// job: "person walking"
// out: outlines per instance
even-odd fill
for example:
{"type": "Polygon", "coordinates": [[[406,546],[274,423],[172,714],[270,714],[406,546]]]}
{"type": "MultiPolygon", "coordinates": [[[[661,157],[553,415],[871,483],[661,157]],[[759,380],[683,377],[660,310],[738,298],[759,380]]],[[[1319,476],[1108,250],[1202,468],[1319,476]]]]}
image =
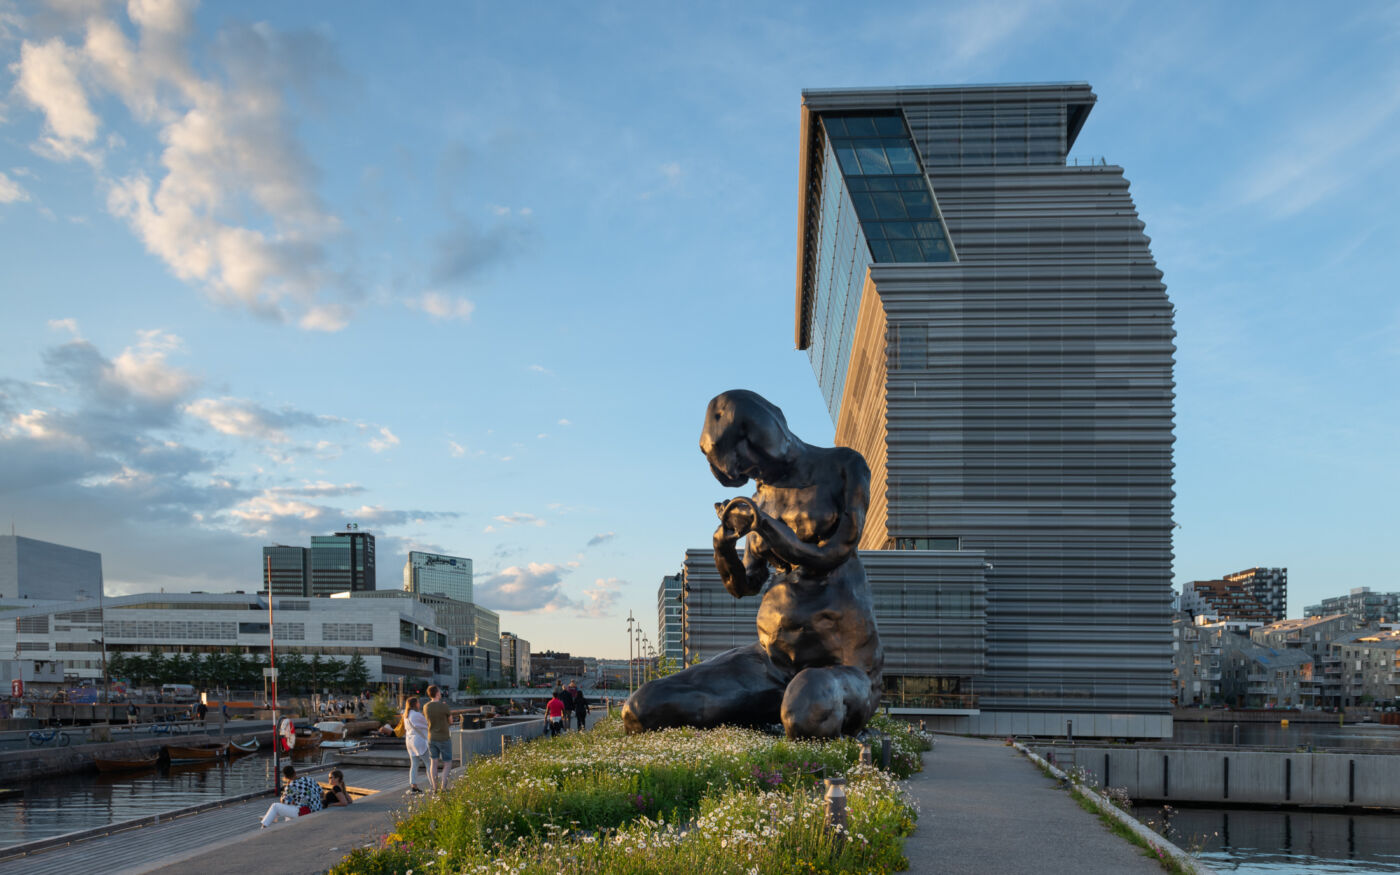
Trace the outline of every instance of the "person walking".
{"type": "Polygon", "coordinates": [[[452,760],[450,729],[451,711],[449,705],[442,700],[442,690],[436,685],[430,685],[427,691],[430,701],[422,708],[429,727],[428,736],[428,781],[430,790],[436,792],[446,788],[447,776],[452,760]]]}
{"type": "Polygon", "coordinates": [[[576,682],[571,681],[568,688],[572,702],[572,715],[574,719],[574,728],[579,731],[586,728],[587,715],[589,711],[589,703],[582,690],[578,689],[576,682]]]}
{"type": "Polygon", "coordinates": [[[293,819],[322,809],[323,798],[319,786],[313,777],[305,776],[297,779],[294,765],[288,764],[282,768],[282,776],[287,781],[279,801],[272,803],[261,821],[262,828],[266,828],[280,818],[293,819]]]}
{"type": "Polygon", "coordinates": [[[551,737],[557,736],[562,729],[563,718],[565,707],[559,690],[555,690],[546,708],[548,730],[551,737]]]}
{"type": "Polygon", "coordinates": [[[410,761],[410,793],[423,793],[422,789],[417,784],[417,773],[420,766],[427,770],[428,735],[429,729],[427,718],[419,709],[419,697],[411,696],[406,700],[402,720],[406,748],[410,761]]]}
{"type": "Polygon", "coordinates": [[[569,725],[569,721],[573,714],[574,710],[574,697],[577,690],[575,682],[571,681],[566,687],[556,692],[562,700],[564,707],[564,712],[563,729],[567,730],[569,725]]]}

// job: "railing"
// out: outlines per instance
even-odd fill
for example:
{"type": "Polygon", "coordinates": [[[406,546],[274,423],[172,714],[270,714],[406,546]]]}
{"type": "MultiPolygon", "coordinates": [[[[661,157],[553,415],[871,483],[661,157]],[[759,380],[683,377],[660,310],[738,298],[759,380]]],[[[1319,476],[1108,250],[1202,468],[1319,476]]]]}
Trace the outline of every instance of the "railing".
{"type": "Polygon", "coordinates": [[[945,694],[909,695],[891,692],[887,692],[882,701],[882,705],[895,708],[907,708],[949,710],[977,710],[979,697],[975,694],[945,694]]]}

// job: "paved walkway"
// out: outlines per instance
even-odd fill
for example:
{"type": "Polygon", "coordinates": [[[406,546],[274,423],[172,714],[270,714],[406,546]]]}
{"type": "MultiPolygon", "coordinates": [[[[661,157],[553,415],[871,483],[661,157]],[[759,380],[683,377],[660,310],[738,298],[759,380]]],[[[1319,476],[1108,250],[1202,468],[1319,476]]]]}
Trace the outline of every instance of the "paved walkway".
{"type": "Polygon", "coordinates": [[[934,750],[924,754],[924,770],[911,778],[907,787],[920,805],[919,825],[904,847],[911,873],[936,873],[940,875],[1057,875],[1163,875],[1156,860],[1143,856],[1139,848],[1110,832],[1094,815],[1082,809],[1071,796],[1015,750],[999,741],[938,735],[934,750]]]}

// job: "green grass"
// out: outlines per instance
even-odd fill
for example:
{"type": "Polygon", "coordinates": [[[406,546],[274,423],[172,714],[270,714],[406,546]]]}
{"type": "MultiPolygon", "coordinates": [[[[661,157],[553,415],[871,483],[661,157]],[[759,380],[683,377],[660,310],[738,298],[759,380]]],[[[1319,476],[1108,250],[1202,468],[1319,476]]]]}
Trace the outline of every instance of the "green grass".
{"type": "Polygon", "coordinates": [[[627,736],[616,718],[609,718],[587,733],[573,733],[512,748],[502,757],[475,761],[446,793],[415,803],[377,847],[357,850],[331,871],[335,875],[427,873],[702,873],[709,875],[755,875],[759,873],[877,873],[903,869],[902,839],[912,831],[918,813],[895,779],[918,769],[926,740],[903,724],[881,720],[877,725],[894,740],[890,773],[857,764],[860,749],[854,740],[791,741],[754,731],[729,728],[710,730],[679,729],[627,736]],[[848,832],[834,833],[824,827],[823,777],[838,775],[847,777],[848,832]]]}
{"type": "Polygon", "coordinates": [[[1070,790],[1071,797],[1085,810],[1097,816],[1101,823],[1111,832],[1126,841],[1138,847],[1143,855],[1155,860],[1161,865],[1164,870],[1173,875],[1195,875],[1196,868],[1181,863],[1175,856],[1168,854],[1148,841],[1121,821],[1101,809],[1097,802],[1073,786],[1070,790]]]}

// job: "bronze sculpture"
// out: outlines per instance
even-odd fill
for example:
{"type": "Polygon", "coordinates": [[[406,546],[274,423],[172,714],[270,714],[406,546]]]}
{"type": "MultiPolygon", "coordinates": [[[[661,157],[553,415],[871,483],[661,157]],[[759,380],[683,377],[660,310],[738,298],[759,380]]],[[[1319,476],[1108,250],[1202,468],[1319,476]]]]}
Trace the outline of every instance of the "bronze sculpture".
{"type": "Polygon", "coordinates": [[[832,737],[859,732],[880,703],[883,657],[868,583],[857,550],[869,499],[869,469],[863,457],[851,448],[815,448],[791,434],[781,410],[754,392],[733,389],[716,396],[708,406],[700,445],[718,482],[732,488],[756,481],[756,494],[715,504],[720,523],[714,535],[715,560],[727,590],[737,598],[763,593],[757,620],[759,642],[722,653],[700,664],[641,686],[625,703],[622,714],[627,731],[636,732],[673,726],[762,725],[781,723],[789,737],[832,737]],[[748,536],[742,560],[735,547],[738,538],[748,536]]]}

